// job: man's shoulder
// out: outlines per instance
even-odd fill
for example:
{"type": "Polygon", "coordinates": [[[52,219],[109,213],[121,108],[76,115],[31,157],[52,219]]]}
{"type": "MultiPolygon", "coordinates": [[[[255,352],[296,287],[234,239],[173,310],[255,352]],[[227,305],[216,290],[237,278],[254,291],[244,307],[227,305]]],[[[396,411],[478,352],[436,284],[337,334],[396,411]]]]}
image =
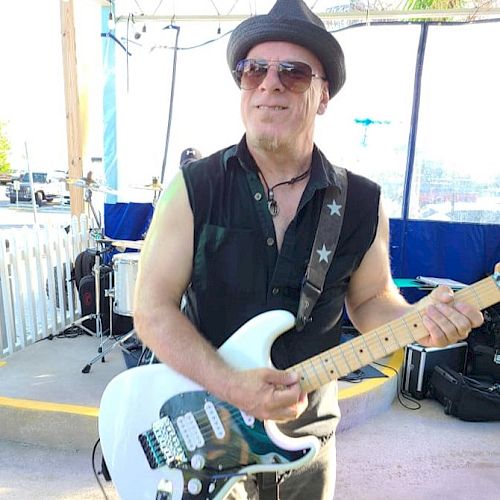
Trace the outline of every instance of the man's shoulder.
{"type": "Polygon", "coordinates": [[[219,150],[205,157],[191,162],[182,169],[186,171],[196,172],[203,171],[206,169],[212,170],[217,167],[226,168],[227,164],[233,157],[237,157],[237,145],[232,145],[219,150]]]}

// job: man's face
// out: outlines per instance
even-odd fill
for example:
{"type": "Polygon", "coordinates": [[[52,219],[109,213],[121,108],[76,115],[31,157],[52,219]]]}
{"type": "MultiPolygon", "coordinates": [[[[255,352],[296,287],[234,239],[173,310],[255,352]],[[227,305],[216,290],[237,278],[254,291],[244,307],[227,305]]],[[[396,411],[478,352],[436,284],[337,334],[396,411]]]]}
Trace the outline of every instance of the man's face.
{"type": "MultiPolygon", "coordinates": [[[[267,151],[277,151],[300,147],[309,148],[313,140],[315,114],[322,114],[326,109],[329,99],[327,82],[319,78],[313,78],[310,86],[304,93],[298,93],[288,90],[279,79],[276,65],[271,64],[263,81],[254,90],[241,90],[241,109],[242,119],[246,130],[248,144],[267,151]]],[[[297,45],[285,42],[267,42],[254,46],[248,53],[246,59],[251,59],[276,62],[303,62],[310,66],[313,74],[326,76],[322,65],[315,55],[305,48],[297,45]]]]}

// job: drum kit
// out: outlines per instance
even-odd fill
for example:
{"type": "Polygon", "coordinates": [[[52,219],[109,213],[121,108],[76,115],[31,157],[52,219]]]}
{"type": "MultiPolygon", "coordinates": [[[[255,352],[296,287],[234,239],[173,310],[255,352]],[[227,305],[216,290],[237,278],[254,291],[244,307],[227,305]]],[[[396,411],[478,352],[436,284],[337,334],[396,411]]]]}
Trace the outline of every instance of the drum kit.
{"type": "MultiPolygon", "coordinates": [[[[92,192],[99,192],[109,194],[119,194],[116,190],[93,178],[91,171],[85,177],[77,179],[65,178],[67,184],[85,189],[85,200],[88,204],[98,227],[90,232],[98,247],[91,250],[95,256],[95,260],[92,270],[95,280],[95,313],[84,316],[67,327],[78,326],[88,333],[101,339],[98,351],[98,355],[89,361],[82,370],[83,373],[89,373],[92,365],[99,360],[105,362],[105,356],[116,347],[120,347],[123,351],[130,352],[125,343],[134,336],[136,331],[132,328],[127,334],[113,335],[113,312],[117,315],[132,318],[133,312],[134,289],[137,277],[139,257],[144,240],[122,240],[106,238],[102,233],[101,220],[92,203],[92,192]],[[110,303],[110,329],[108,339],[104,338],[102,327],[101,280],[102,256],[115,250],[119,252],[112,256],[109,288],[105,292],[105,296],[111,298],[110,303]],[[95,332],[86,328],[81,324],[88,319],[95,319],[96,325],[95,332]],[[130,249],[134,252],[125,252],[130,249]]],[[[151,184],[142,186],[132,186],[138,189],[144,189],[153,191],[153,206],[157,202],[163,188],[157,177],[153,177],[151,184]]]]}

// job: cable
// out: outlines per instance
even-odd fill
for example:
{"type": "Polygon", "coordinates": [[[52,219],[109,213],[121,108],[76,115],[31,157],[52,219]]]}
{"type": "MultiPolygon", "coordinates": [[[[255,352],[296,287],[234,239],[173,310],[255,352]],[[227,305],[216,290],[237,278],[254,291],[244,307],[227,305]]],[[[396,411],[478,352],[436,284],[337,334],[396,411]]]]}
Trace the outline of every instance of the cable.
{"type": "Polygon", "coordinates": [[[103,495],[104,499],[108,500],[108,497],[100,480],[98,473],[96,469],[95,462],[96,451],[97,447],[100,442],[100,439],[98,439],[95,444],[92,451],[92,467],[94,474],[95,477],[99,487],[103,495]]]}
{"type": "Polygon", "coordinates": [[[201,47],[217,41],[223,38],[232,33],[233,30],[229,30],[231,31],[226,32],[215,38],[206,41],[196,45],[187,47],[178,47],[177,49],[178,51],[185,50],[189,50],[201,47]]]}
{"type": "Polygon", "coordinates": [[[161,5],[162,5],[163,1],[164,0],[160,0],[155,9],[154,10],[152,15],[155,15],[161,5]]]}
{"type": "Polygon", "coordinates": [[[401,389],[401,383],[399,373],[396,369],[390,366],[383,364],[379,362],[374,362],[373,364],[386,368],[393,371],[396,375],[397,379],[397,395],[399,403],[405,408],[409,410],[417,410],[421,409],[421,404],[415,399],[403,393],[401,389]],[[416,405],[413,407],[411,407],[402,400],[406,400],[416,405]]]}
{"type": "Polygon", "coordinates": [[[92,336],[87,332],[78,326],[72,326],[65,329],[57,334],[51,334],[44,338],[40,339],[35,342],[36,343],[46,340],[51,340],[63,338],[69,339],[70,338],[75,338],[79,336],[86,335],[92,336]]]}

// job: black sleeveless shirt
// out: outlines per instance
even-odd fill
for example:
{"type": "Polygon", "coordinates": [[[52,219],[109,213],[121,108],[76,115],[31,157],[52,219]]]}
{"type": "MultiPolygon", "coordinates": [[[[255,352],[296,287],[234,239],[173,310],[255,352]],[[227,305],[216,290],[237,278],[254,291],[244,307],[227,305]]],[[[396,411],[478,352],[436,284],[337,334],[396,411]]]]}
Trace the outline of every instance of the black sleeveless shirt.
{"type": "MultiPolygon", "coordinates": [[[[248,320],[262,312],[273,309],[285,309],[296,315],[302,282],[310,255],[326,187],[336,183],[335,170],[318,148],[314,147],[311,174],[295,216],[286,231],[280,252],[278,252],[272,218],[267,208],[266,194],[257,174],[256,166],[243,138],[240,143],[183,167],[183,173],[194,218],[194,253],[192,281],[187,292],[185,312],[205,337],[217,348],[248,320]]],[[[272,359],[275,367],[284,369],[338,344],[340,335],[339,328],[345,296],[351,274],[355,271],[374,239],[378,222],[379,186],[367,179],[348,171],[348,190],[343,225],[334,259],[327,274],[323,292],[312,312],[312,320],[300,333],[293,329],[278,338],[272,347],[272,359]]]]}

